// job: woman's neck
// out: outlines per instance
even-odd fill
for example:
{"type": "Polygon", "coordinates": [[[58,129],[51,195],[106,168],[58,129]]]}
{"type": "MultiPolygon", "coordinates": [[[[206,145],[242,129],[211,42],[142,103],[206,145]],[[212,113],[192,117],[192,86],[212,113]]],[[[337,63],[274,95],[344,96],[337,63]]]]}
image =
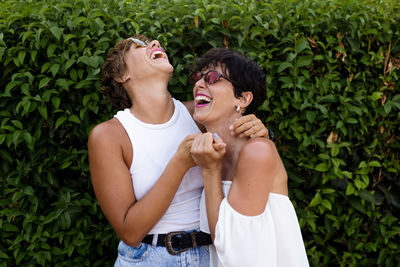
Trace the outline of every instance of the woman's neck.
{"type": "Polygon", "coordinates": [[[134,81],[134,83],[131,83],[128,91],[133,103],[130,110],[138,119],[146,123],[157,124],[161,124],[167,122],[172,116],[174,112],[174,104],[171,96],[167,88],[168,80],[165,81],[161,79],[152,79],[142,82],[138,81],[134,81]]]}
{"type": "Polygon", "coordinates": [[[206,126],[207,131],[213,133],[217,133],[227,146],[226,149],[226,153],[222,161],[222,179],[232,180],[236,165],[238,160],[239,154],[242,148],[248,140],[247,136],[241,138],[235,135],[232,137],[231,132],[228,127],[234,122],[235,118],[231,119],[217,125],[208,127],[206,126]]]}

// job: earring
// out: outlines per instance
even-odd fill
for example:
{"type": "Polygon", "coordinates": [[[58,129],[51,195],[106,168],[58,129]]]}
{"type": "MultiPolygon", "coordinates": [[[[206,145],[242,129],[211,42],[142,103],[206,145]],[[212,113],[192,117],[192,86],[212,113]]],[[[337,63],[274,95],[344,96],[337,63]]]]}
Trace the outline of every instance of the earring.
{"type": "Polygon", "coordinates": [[[238,104],[236,107],[236,112],[240,112],[240,106],[238,104]]]}

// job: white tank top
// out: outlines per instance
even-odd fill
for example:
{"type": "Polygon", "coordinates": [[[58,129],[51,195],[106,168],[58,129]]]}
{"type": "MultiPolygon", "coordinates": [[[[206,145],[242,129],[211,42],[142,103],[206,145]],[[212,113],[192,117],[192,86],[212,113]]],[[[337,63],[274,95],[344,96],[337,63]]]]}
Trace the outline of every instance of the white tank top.
{"type": "MultiPolygon", "coordinates": [[[[168,122],[161,124],[151,124],[145,123],[139,120],[132,114],[128,108],[122,111],[118,111],[115,116],[122,124],[130,139],[133,150],[133,158],[130,170],[135,196],[137,200],[141,199],[157,181],[180,144],[187,135],[200,132],[200,131],[185,106],[179,101],[173,99],[175,107],[174,113],[168,122]]],[[[164,215],[148,234],[157,234],[166,233],[174,231],[185,231],[199,228],[199,206],[203,183],[200,167],[192,167],[185,175],[170,206],[164,215]]]]}

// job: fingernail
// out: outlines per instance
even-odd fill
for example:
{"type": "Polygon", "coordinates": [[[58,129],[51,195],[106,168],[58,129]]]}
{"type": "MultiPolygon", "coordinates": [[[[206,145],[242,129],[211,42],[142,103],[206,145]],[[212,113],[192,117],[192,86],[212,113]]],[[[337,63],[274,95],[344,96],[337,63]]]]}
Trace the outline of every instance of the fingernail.
{"type": "Polygon", "coordinates": [[[220,138],[219,137],[217,133],[214,133],[214,138],[216,139],[220,138]]]}
{"type": "Polygon", "coordinates": [[[229,130],[233,130],[233,125],[230,125],[229,128],[229,130]]]}

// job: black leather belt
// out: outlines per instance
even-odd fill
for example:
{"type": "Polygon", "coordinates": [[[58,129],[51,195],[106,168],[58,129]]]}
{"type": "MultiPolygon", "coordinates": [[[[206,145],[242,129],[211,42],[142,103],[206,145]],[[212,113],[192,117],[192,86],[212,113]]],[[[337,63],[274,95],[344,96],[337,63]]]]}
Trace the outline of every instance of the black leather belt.
{"type": "MultiPolygon", "coordinates": [[[[211,235],[203,232],[193,232],[187,233],[183,231],[176,232],[171,232],[167,234],[158,234],[157,246],[165,246],[168,252],[173,255],[176,255],[185,251],[191,248],[195,248],[200,246],[213,244],[212,243],[211,235]]],[[[146,235],[142,242],[148,244],[152,244],[154,235],[150,234],[151,235],[146,235]]]]}

